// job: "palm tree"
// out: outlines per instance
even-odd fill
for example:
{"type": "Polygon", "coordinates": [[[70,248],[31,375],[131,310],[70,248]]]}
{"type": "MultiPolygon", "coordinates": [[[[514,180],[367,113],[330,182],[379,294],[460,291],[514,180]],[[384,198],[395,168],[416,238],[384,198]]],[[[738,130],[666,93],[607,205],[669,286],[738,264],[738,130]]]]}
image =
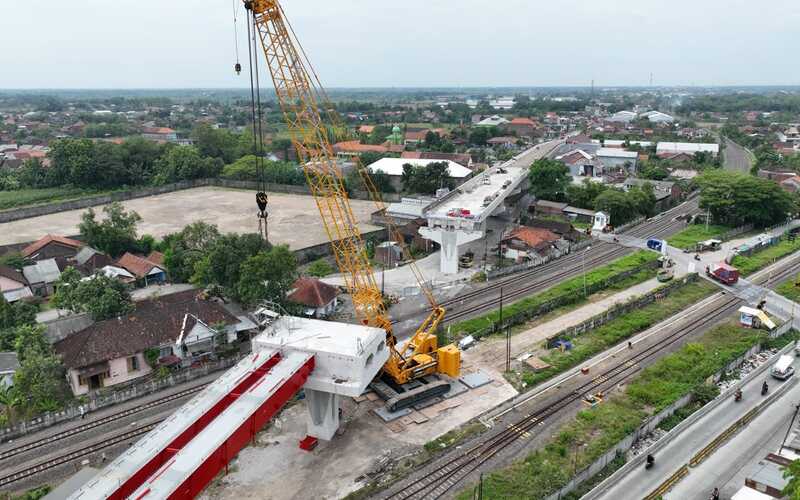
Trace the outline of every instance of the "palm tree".
{"type": "Polygon", "coordinates": [[[0,403],[4,408],[8,424],[13,424],[13,409],[21,404],[21,399],[18,393],[12,386],[0,385],[0,403]]]}

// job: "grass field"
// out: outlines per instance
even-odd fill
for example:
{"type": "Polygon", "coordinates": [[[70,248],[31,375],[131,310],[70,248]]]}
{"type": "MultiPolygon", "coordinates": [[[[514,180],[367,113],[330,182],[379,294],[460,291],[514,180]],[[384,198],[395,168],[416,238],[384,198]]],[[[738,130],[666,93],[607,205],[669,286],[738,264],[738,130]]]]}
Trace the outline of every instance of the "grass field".
{"type": "Polygon", "coordinates": [[[795,302],[800,302],[800,286],[794,284],[800,282],[800,274],[789,280],[788,280],[776,288],[775,291],[781,295],[795,302]]]}
{"type": "MultiPolygon", "coordinates": [[[[538,309],[542,305],[551,301],[559,301],[561,306],[583,303],[588,299],[583,294],[584,279],[582,275],[563,282],[541,293],[520,300],[504,307],[504,314],[507,319],[521,312],[538,309]]],[[[635,253],[615,260],[608,264],[586,273],[586,286],[595,293],[611,288],[609,283],[606,287],[605,282],[618,275],[643,266],[658,259],[658,254],[647,251],[640,251],[635,253]]],[[[499,320],[499,314],[497,310],[479,317],[457,323],[452,326],[452,332],[474,334],[486,329],[499,320]]],[[[625,281],[624,286],[628,287],[655,276],[655,269],[647,269],[625,281]]]]}
{"type": "Polygon", "coordinates": [[[701,241],[709,239],[717,238],[731,229],[730,227],[722,225],[709,225],[707,231],[705,225],[701,224],[697,224],[688,227],[667,239],[667,243],[673,247],[682,249],[692,246],[701,241]]]}
{"type": "Polygon", "coordinates": [[[77,199],[102,194],[102,192],[88,191],[84,189],[74,188],[48,188],[46,189],[29,189],[10,191],[0,191],[0,210],[15,208],[46,203],[77,199]]]}
{"type": "Polygon", "coordinates": [[[742,275],[748,275],[770,264],[775,261],[800,249],[800,238],[793,240],[783,239],[777,244],[755,253],[750,256],[737,256],[733,258],[732,265],[738,268],[742,275]]]}

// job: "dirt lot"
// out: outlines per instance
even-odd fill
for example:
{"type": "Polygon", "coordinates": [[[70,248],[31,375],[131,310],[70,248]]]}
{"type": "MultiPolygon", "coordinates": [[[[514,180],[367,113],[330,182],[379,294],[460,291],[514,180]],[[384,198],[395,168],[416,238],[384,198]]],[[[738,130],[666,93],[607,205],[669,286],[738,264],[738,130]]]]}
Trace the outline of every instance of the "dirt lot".
{"type": "MultiPolygon", "coordinates": [[[[126,209],[138,212],[143,220],[139,226],[139,234],[150,234],[158,238],[166,234],[178,231],[191,222],[200,220],[217,225],[222,232],[258,232],[255,197],[252,191],[209,187],[181,191],[123,202],[126,209]]],[[[269,240],[277,244],[287,244],[295,250],[324,242],[328,240],[313,198],[309,196],[270,193],[269,240]]],[[[0,245],[32,241],[48,233],[67,235],[77,235],[81,215],[85,210],[81,209],[0,224],[0,245]]],[[[358,221],[368,221],[370,213],[376,209],[371,202],[360,200],[351,200],[353,211],[358,221]]],[[[358,226],[363,232],[377,227],[362,223],[358,226]]],[[[101,213],[103,207],[95,207],[95,211],[101,213]]]]}

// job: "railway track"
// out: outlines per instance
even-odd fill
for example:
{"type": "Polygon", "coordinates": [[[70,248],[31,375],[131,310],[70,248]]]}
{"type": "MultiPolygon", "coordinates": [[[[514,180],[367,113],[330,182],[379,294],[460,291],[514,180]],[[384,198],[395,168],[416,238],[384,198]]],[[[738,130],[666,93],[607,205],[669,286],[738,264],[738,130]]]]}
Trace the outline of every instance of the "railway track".
{"type": "MultiPolygon", "coordinates": [[[[436,464],[436,468],[429,473],[415,480],[412,487],[401,490],[383,498],[394,500],[414,498],[439,499],[466,477],[499,453],[520,439],[529,437],[535,427],[542,424],[545,420],[582,399],[585,394],[590,394],[618,384],[629,379],[641,369],[642,362],[659,355],[662,350],[689,336],[699,333],[719,320],[731,315],[738,307],[740,299],[728,294],[720,294],[711,304],[706,312],[687,328],[675,328],[674,333],[635,353],[628,359],[619,363],[539,410],[530,413],[462,453],[441,464],[436,464]]],[[[795,263],[763,279],[763,275],[752,282],[769,286],[794,275],[800,268],[800,263],[795,263]]]]}
{"type": "Polygon", "coordinates": [[[158,421],[121,433],[86,446],[71,452],[42,461],[35,465],[19,470],[7,475],[0,477],[0,488],[47,471],[93,454],[115,445],[121,444],[131,439],[136,438],[148,432],[162,421],[158,421]]]}
{"type": "Polygon", "coordinates": [[[0,452],[0,462],[7,460],[17,455],[59,442],[71,437],[90,431],[99,427],[145,411],[151,409],[170,403],[195,394],[203,390],[209,384],[204,384],[188,389],[184,390],[156,400],[91,421],[77,427],[60,432],[47,437],[0,452]]]}

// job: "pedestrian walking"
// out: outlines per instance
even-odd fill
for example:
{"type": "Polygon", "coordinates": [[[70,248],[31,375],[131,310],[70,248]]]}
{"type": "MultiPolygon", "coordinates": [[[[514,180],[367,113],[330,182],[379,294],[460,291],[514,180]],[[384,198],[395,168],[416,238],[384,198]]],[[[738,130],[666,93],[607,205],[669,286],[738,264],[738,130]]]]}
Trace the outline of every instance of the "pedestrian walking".
{"type": "Polygon", "coordinates": [[[85,417],[85,409],[83,405],[80,405],[79,407],[79,411],[81,420],[83,420],[85,417]]]}
{"type": "Polygon", "coordinates": [[[633,346],[631,341],[628,341],[628,347],[629,349],[633,349],[633,346]]]}

